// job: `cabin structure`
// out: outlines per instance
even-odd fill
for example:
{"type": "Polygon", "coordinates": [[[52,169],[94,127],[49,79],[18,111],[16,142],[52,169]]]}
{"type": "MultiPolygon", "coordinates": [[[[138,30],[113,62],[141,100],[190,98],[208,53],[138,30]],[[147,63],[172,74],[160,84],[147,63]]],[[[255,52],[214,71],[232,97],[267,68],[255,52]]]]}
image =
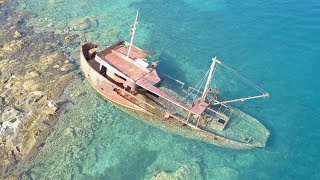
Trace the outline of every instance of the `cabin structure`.
{"type": "MultiPolygon", "coordinates": [[[[191,107],[180,102],[173,97],[168,95],[159,88],[158,89],[157,85],[161,80],[156,70],[157,63],[148,64],[145,51],[131,44],[131,50],[129,56],[127,56],[129,49],[127,48],[130,44],[125,41],[121,41],[97,53],[95,48],[91,50],[89,55],[95,58],[91,60],[91,64],[97,64],[100,74],[112,81],[130,93],[135,94],[137,88],[142,88],[170,102],[187,111],[189,119],[192,116],[198,119],[209,105],[209,104],[205,102],[205,97],[203,97],[194,102],[193,106],[191,107]]],[[[167,116],[172,114],[169,112],[167,112],[167,116]]]]}

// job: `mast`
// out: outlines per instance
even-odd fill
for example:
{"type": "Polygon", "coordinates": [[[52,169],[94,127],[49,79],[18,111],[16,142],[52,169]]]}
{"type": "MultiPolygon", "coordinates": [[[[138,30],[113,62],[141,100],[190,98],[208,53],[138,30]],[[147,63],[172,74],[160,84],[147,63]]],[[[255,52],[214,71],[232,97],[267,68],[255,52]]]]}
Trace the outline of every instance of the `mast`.
{"type": "Polygon", "coordinates": [[[139,10],[137,10],[135,21],[132,28],[130,33],[131,37],[131,39],[128,51],[127,57],[129,58],[130,52],[131,52],[131,48],[133,43],[134,38],[136,29],[136,26],[138,22],[138,18],[139,10]]]}
{"type": "Polygon", "coordinates": [[[211,82],[213,71],[215,67],[216,62],[220,63],[219,62],[216,58],[217,57],[213,58],[212,59],[212,63],[210,67],[210,70],[208,78],[206,83],[205,88],[202,95],[202,98],[205,99],[207,93],[206,93],[208,89],[211,82]]]}

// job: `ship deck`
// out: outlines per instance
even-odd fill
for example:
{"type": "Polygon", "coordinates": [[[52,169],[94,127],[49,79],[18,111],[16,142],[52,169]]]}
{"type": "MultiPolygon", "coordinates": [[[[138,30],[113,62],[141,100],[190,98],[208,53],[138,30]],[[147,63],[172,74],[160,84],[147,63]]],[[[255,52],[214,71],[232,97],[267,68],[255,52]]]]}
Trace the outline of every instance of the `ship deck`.
{"type": "Polygon", "coordinates": [[[146,53],[145,55],[144,51],[133,46],[132,47],[129,58],[127,57],[128,49],[123,46],[125,44],[117,44],[117,45],[107,48],[103,50],[96,55],[100,57],[100,58],[117,69],[121,72],[122,72],[130,78],[135,81],[143,77],[151,71],[146,67],[143,67],[143,61],[145,61],[146,53]]]}

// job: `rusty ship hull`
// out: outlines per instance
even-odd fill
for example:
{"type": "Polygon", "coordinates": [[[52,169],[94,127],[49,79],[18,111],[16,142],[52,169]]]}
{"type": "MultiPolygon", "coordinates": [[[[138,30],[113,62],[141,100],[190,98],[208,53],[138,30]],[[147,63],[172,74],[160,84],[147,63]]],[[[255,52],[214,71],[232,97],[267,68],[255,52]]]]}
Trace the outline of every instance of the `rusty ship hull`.
{"type": "MultiPolygon", "coordinates": [[[[153,85],[147,84],[143,81],[154,81],[156,85],[159,80],[158,76],[152,70],[140,77],[137,84],[133,84],[126,79],[119,77],[121,68],[116,68],[117,64],[113,64],[109,62],[106,72],[102,71],[104,66],[100,58],[96,58],[102,54],[106,57],[113,53],[125,55],[127,51],[123,52],[122,45],[127,43],[123,41],[109,47],[104,50],[104,54],[101,52],[96,52],[97,45],[90,43],[82,43],[80,53],[80,63],[81,69],[86,79],[92,87],[104,98],[131,115],[138,118],[151,125],[176,134],[189,138],[206,142],[215,145],[229,148],[242,149],[247,149],[261,147],[265,147],[268,138],[270,133],[259,121],[252,117],[235,108],[228,106],[227,110],[231,112],[230,119],[224,120],[221,125],[222,114],[217,110],[208,111],[203,109],[200,117],[196,115],[198,109],[189,107],[177,101],[164,93],[165,87],[161,90],[161,82],[156,89],[153,85]],[[192,119],[188,120],[188,111],[194,113],[197,120],[192,119]]],[[[134,46],[136,53],[127,58],[131,59],[144,57],[143,51],[134,46]]]]}

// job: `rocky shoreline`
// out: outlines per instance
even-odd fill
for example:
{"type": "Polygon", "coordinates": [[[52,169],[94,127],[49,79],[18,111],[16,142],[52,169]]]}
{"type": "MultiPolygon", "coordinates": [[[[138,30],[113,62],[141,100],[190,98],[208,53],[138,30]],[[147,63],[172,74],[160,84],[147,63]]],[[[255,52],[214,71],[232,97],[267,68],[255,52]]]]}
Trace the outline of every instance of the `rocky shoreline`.
{"type": "Polygon", "coordinates": [[[64,47],[75,47],[80,43],[76,41],[77,36],[68,33],[58,34],[52,31],[46,32],[35,32],[32,27],[27,25],[27,21],[35,17],[33,13],[18,13],[13,11],[13,8],[17,6],[16,2],[9,0],[0,0],[0,106],[0,155],[1,159],[0,168],[0,179],[14,178],[18,178],[21,172],[22,167],[27,166],[29,162],[43,145],[43,144],[57,122],[59,113],[63,110],[63,106],[69,102],[60,98],[65,88],[71,80],[77,77],[77,66],[71,62],[69,52],[63,51],[64,47]]]}

